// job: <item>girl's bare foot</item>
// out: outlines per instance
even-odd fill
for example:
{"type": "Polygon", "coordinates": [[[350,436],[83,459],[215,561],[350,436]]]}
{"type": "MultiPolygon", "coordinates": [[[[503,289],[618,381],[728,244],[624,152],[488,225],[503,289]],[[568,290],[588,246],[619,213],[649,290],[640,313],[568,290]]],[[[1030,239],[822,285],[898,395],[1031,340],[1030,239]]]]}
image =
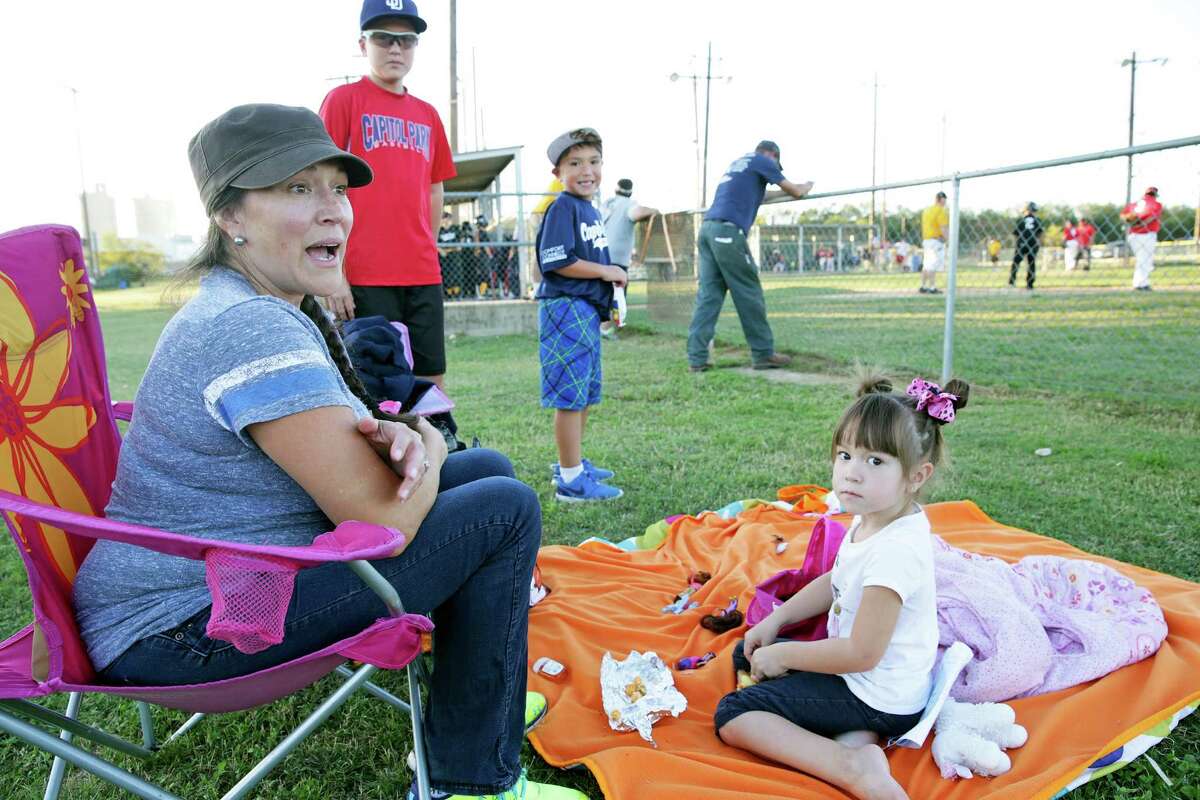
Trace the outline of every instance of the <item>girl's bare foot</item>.
{"type": "Polygon", "coordinates": [[[861,800],[910,800],[903,788],[892,778],[887,758],[881,748],[872,743],[852,750],[848,750],[849,768],[850,772],[847,776],[848,789],[861,800]]]}

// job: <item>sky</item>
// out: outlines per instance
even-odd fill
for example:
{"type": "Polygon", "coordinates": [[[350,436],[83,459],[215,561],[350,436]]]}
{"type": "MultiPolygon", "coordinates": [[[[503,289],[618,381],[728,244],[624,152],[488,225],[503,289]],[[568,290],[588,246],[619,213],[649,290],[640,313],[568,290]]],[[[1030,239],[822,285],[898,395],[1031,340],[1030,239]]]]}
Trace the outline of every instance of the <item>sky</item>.
{"type": "MultiPolygon", "coordinates": [[[[611,0],[607,2],[459,0],[460,148],[522,146],[525,190],[542,190],[551,178],[544,148],[561,131],[582,126],[597,127],[605,141],[604,191],[610,194],[619,177],[632,177],[639,201],[669,211],[699,206],[693,81],[668,77],[703,72],[706,46],[712,42],[716,79],[710,86],[708,196],[727,165],[764,137],[779,142],[785,175],[793,181],[813,180],[820,191],[868,185],[872,174],[872,81],[879,74],[877,173],[880,182],[1019,163],[1125,146],[1128,134],[1129,70],[1120,64],[1135,49],[1141,58],[1168,57],[1168,64],[1138,66],[1135,141],[1142,143],[1200,134],[1200,105],[1193,99],[1200,80],[1200,4],[1192,0],[1074,3],[817,3],[798,0],[611,0]]],[[[202,125],[234,104],[271,101],[317,108],[330,87],[367,69],[357,47],[359,3],[349,0],[207,0],[203,3],[132,0],[62,0],[53,4],[6,4],[0,15],[0,72],[6,109],[0,116],[0,148],[10,156],[0,200],[0,231],[47,221],[80,225],[81,164],[86,185],[104,184],[117,201],[122,235],[133,235],[132,197],[149,195],[173,200],[180,232],[198,235],[206,225],[187,164],[186,143],[202,125]]],[[[1014,208],[1026,202],[1120,202],[1125,195],[1124,159],[964,183],[963,206],[1014,208]]],[[[407,83],[412,93],[433,103],[449,124],[449,2],[420,0],[428,25],[407,83]]],[[[1200,193],[1200,147],[1135,160],[1135,193],[1148,182],[1159,186],[1163,202],[1195,204],[1200,193]]],[[[928,204],[929,187],[888,193],[889,206],[928,204]]],[[[818,203],[864,202],[857,196],[818,203]]]]}

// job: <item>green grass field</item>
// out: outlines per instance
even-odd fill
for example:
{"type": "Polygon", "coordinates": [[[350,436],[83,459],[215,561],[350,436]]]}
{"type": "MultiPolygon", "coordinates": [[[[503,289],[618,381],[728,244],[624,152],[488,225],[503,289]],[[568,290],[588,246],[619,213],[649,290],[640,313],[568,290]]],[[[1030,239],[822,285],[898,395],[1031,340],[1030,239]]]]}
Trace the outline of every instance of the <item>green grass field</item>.
{"type": "MultiPolygon", "coordinates": [[[[1129,273],[1116,262],[1098,262],[1092,271],[1066,274],[1059,268],[1040,273],[1035,292],[1006,289],[1007,269],[967,268],[959,272],[954,331],[954,372],[960,376],[998,390],[1072,397],[1117,406],[1152,407],[1195,416],[1200,385],[1200,265],[1190,262],[1163,265],[1153,273],[1154,293],[1132,292],[1128,287],[1129,273]]],[[[848,273],[762,276],[777,348],[801,357],[807,363],[835,367],[858,359],[937,376],[941,373],[946,297],[916,294],[919,276],[909,273],[848,273]]],[[[692,303],[690,289],[650,284],[648,301],[640,286],[631,293],[631,302],[646,305],[653,318],[652,330],[678,335],[686,334],[692,303]]],[[[731,302],[727,302],[717,332],[718,345],[746,346],[731,302]]]]}
{"type": "MultiPolygon", "coordinates": [[[[1193,580],[1200,580],[1200,424],[1193,404],[1108,402],[1083,391],[1054,392],[1050,379],[1076,383],[1196,380],[1196,295],[1181,291],[1119,297],[1091,306],[1085,293],[1034,296],[963,298],[959,308],[982,319],[960,357],[964,375],[976,383],[971,404],[948,432],[955,465],[938,480],[929,500],[970,498],[1003,523],[1058,537],[1087,550],[1193,580]],[[1137,352],[1119,338],[1121,330],[1144,327],[1181,354],[1192,375],[1155,376],[1135,369],[1137,352]],[[1054,345],[1054,332],[1067,307],[1102,319],[1105,335],[1090,347],[1099,363],[1081,363],[1079,346],[1054,345]],[[1047,459],[1033,454],[1040,446],[1054,449],[1047,459]]],[[[688,372],[677,330],[651,323],[638,307],[620,341],[605,347],[606,400],[594,414],[586,446],[591,458],[615,469],[626,498],[598,507],[554,504],[546,465],[554,460],[550,414],[538,407],[537,343],[533,336],[486,339],[458,337],[449,344],[449,382],[462,432],[510,455],[521,477],[542,495],[545,544],[573,544],[590,535],[621,539],[672,513],[700,511],[741,497],[769,497],[784,483],[828,483],[828,436],[850,395],[837,383],[786,384],[724,368],[697,376],[688,372]]],[[[855,356],[908,371],[936,372],[941,346],[938,297],[878,298],[864,304],[827,300],[847,289],[835,276],[828,287],[768,285],[768,298],[781,348],[798,355],[798,371],[836,373],[855,356]],[[916,347],[927,336],[933,339],[931,351],[916,347]]],[[[409,724],[383,704],[363,696],[350,702],[262,785],[257,798],[395,798],[408,787],[409,724]]],[[[316,687],[265,709],[213,718],[144,765],[121,757],[117,761],[187,798],[218,797],[326,694],[335,682],[328,678],[316,687]]],[[[161,328],[170,315],[153,288],[97,295],[105,329],[114,397],[131,398],[161,328]]],[[[1072,798],[1200,798],[1200,719],[1192,717],[1150,753],[1175,785],[1169,789],[1143,759],[1072,794],[1072,798]]],[[[39,798],[50,760],[0,736],[0,795],[20,800],[39,798]]],[[[23,572],[13,546],[0,544],[0,634],[14,631],[30,619],[23,572]]],[[[83,708],[84,719],[137,739],[137,719],[131,704],[101,700],[83,708]]],[[[527,746],[523,756],[533,776],[576,786],[594,799],[601,796],[590,774],[549,769],[527,746]]],[[[718,355],[721,367],[747,364],[734,319],[722,319],[718,355]]],[[[80,771],[71,770],[66,798],[117,798],[120,794],[80,771]]],[[[162,736],[185,715],[163,711],[156,729],[162,736]]],[[[401,675],[381,674],[380,683],[401,693],[401,675]]]]}

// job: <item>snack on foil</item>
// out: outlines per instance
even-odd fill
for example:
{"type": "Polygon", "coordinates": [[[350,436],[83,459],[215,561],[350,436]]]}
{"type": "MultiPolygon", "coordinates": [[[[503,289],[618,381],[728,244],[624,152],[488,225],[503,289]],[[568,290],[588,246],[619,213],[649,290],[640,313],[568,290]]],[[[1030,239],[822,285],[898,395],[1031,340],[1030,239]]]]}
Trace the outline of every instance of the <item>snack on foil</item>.
{"type": "Polygon", "coordinates": [[[653,652],[640,653],[633,650],[625,660],[617,661],[608,651],[603,656],[600,674],[603,707],[611,728],[620,732],[637,730],[644,740],[656,747],[651,731],[653,723],[667,715],[677,717],[687,708],[687,700],[675,687],[670,668],[653,652]]]}

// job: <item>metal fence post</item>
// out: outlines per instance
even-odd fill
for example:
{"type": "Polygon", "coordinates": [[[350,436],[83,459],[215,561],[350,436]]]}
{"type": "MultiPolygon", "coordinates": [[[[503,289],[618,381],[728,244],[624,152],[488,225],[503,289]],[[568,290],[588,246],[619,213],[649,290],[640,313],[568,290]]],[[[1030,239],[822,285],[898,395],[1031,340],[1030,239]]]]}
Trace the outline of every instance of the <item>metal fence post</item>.
{"type": "Polygon", "coordinates": [[[956,172],[953,176],[952,183],[950,221],[948,240],[946,297],[942,371],[941,382],[944,386],[952,378],[953,362],[954,317],[956,293],[956,277],[959,243],[960,211],[960,175],[956,172]]]}
{"type": "MultiPolygon", "coordinates": [[[[529,235],[526,225],[522,177],[521,153],[519,149],[514,155],[515,169],[515,183],[517,198],[517,213],[514,239],[518,242],[524,242],[529,235]]],[[[519,278],[518,297],[525,297],[533,283],[528,254],[524,246],[516,246],[519,278]]]]}
{"type": "Polygon", "coordinates": [[[806,263],[804,249],[804,226],[802,223],[798,225],[798,253],[797,257],[798,263],[797,272],[804,272],[806,263]]]}

